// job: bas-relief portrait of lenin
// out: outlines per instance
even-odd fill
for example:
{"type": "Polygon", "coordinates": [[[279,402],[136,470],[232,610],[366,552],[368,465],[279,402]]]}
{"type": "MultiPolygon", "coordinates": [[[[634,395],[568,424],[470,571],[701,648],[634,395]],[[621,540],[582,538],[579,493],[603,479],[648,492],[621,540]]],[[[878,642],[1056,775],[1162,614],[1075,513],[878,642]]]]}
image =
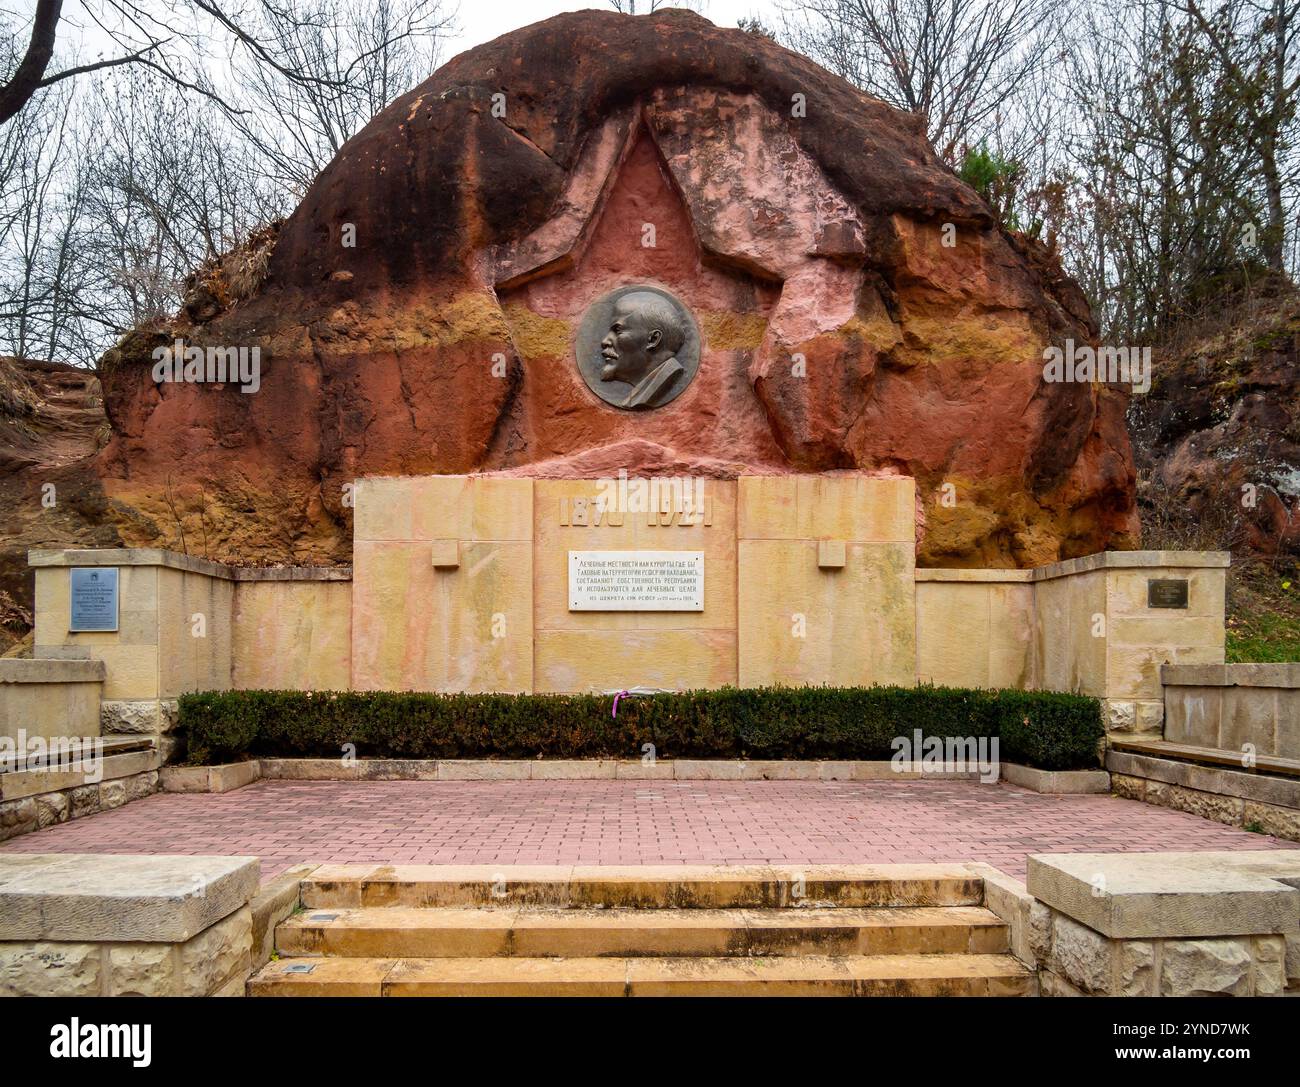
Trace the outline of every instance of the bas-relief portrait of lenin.
{"type": "Polygon", "coordinates": [[[670,293],[655,286],[638,284],[622,287],[608,293],[590,306],[580,325],[576,345],[578,367],[588,387],[600,400],[624,410],[645,410],[660,407],[675,399],[691,383],[699,367],[700,339],[695,321],[684,305],[670,293]]]}

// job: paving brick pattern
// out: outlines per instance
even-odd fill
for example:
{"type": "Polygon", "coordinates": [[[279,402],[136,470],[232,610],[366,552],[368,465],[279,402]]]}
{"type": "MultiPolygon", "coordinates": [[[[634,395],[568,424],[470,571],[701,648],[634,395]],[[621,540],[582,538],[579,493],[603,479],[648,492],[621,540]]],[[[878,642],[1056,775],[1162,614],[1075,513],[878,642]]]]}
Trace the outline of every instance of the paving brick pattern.
{"type": "Polygon", "coordinates": [[[573,864],[925,862],[982,860],[1023,879],[1028,854],[1045,852],[1110,852],[1300,848],[1292,843],[1231,828],[1191,815],[1110,796],[1048,796],[1009,785],[966,782],[709,782],[589,781],[458,782],[301,782],[271,781],[223,794],[156,794],[118,809],[47,828],[0,845],[0,852],[56,852],[257,855],[267,876],[302,862],[573,864]]]}

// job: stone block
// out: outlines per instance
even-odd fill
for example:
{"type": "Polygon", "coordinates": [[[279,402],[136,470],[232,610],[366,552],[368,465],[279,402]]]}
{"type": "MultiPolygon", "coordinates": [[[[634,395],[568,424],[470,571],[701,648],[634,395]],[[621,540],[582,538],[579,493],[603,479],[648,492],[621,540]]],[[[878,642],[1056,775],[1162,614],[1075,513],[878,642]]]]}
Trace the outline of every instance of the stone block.
{"type": "Polygon", "coordinates": [[[454,569],[460,567],[460,541],[453,539],[444,539],[442,540],[434,540],[431,545],[431,564],[436,569],[454,569]]]}
{"type": "Polygon", "coordinates": [[[69,817],[70,807],[69,796],[61,791],[42,794],[36,798],[37,808],[37,828],[42,828],[66,821],[69,817]]]}
{"type": "Polygon", "coordinates": [[[1242,826],[1243,802],[1240,798],[1209,793],[1176,785],[1169,785],[1164,806],[1231,826],[1242,826]]]}
{"type": "Polygon", "coordinates": [[[1003,780],[1039,793],[1052,794],[1105,794],[1111,791],[1110,774],[1104,770],[1048,771],[1012,763],[1003,762],[1000,766],[1000,775],[1003,780]]]}
{"type": "Polygon", "coordinates": [[[148,996],[161,997],[182,995],[176,974],[175,949],[173,944],[141,943],[110,944],[106,947],[108,968],[108,996],[148,996]]]}
{"type": "Polygon", "coordinates": [[[1115,949],[1117,976],[1113,990],[1118,996],[1154,996],[1155,949],[1151,942],[1135,940],[1119,940],[1115,949]]]}
{"type": "Polygon", "coordinates": [[[1216,688],[1167,686],[1165,690],[1166,717],[1163,737],[1167,742],[1206,747],[1218,747],[1224,691],[1216,688]]]}
{"type": "Polygon", "coordinates": [[[234,596],[231,686],[239,689],[347,690],[351,680],[352,628],[352,584],[349,570],[347,581],[318,580],[237,582],[234,596]]]}
{"type": "Polygon", "coordinates": [[[1076,987],[1092,993],[1107,994],[1111,992],[1112,955],[1113,943],[1107,937],[1057,912],[1053,919],[1053,932],[1048,967],[1076,987]]]}
{"type": "Polygon", "coordinates": [[[1136,704],[1130,701],[1115,700],[1111,699],[1105,701],[1104,706],[1105,726],[1108,732],[1130,733],[1135,730],[1136,720],[1136,704]]]}
{"type": "Polygon", "coordinates": [[[1214,937],[1229,934],[1276,934],[1294,930],[1300,923],[1300,890],[1279,881],[1289,871],[1300,881],[1300,857],[1272,856],[1280,850],[1227,852],[1033,855],[1028,858],[1027,890],[1051,908],[1108,937],[1133,939],[1214,937]]]}
{"type": "Polygon", "coordinates": [[[1285,989],[1287,984],[1286,967],[1286,937],[1280,936],[1257,936],[1252,940],[1251,951],[1254,962],[1254,978],[1252,995],[1259,996],[1280,995],[1285,989]]]}
{"type": "Polygon", "coordinates": [[[245,904],[237,911],[203,930],[177,949],[177,974],[179,991],[183,995],[207,995],[230,981],[233,975],[246,979],[250,971],[252,946],[252,917],[250,908],[245,904]]]}
{"type": "Polygon", "coordinates": [[[258,860],[246,857],[156,856],[64,854],[0,856],[0,940],[46,940],[181,943],[245,906],[257,889],[258,860]]]}
{"type": "Polygon", "coordinates": [[[838,569],[845,567],[845,540],[819,540],[817,561],[820,569],[838,569]]]}
{"type": "Polygon", "coordinates": [[[1271,688],[1236,687],[1224,691],[1218,742],[1212,745],[1226,750],[1241,751],[1249,744],[1260,754],[1272,754],[1277,751],[1278,713],[1278,692],[1271,688]]]}
{"type": "Polygon", "coordinates": [[[736,649],[734,629],[693,629],[589,630],[539,630],[536,635],[535,658],[535,689],[538,693],[583,691],[611,693],[637,686],[669,690],[715,688],[736,683],[736,649]]]}
{"type": "Polygon", "coordinates": [[[1300,809],[1250,801],[1243,801],[1240,825],[1245,826],[1257,825],[1259,830],[1270,835],[1292,841],[1300,841],[1300,809]]]}
{"type": "Polygon", "coordinates": [[[124,805],[129,799],[124,781],[120,780],[104,781],[99,786],[99,806],[101,810],[110,810],[124,805]]]}
{"type": "Polygon", "coordinates": [[[175,728],[176,718],[174,712],[165,712],[160,701],[156,699],[143,700],[103,700],[100,707],[100,728],[104,735],[160,735],[171,731],[175,728]]]}
{"type": "Polygon", "coordinates": [[[99,811],[99,785],[86,785],[70,790],[70,812],[69,817],[73,819],[92,814],[99,811]]]}
{"type": "Polygon", "coordinates": [[[81,997],[101,995],[103,963],[102,947],[96,942],[0,942],[0,996],[74,996],[81,997]]]}
{"type": "Polygon", "coordinates": [[[34,830],[37,826],[38,810],[36,800],[31,797],[8,801],[0,801],[0,841],[34,830]]]}
{"type": "Polygon", "coordinates": [[[1232,938],[1183,940],[1173,939],[1163,942],[1160,980],[1160,996],[1251,995],[1252,960],[1248,938],[1232,938]]]}
{"type": "Polygon", "coordinates": [[[250,944],[252,957],[251,969],[256,970],[269,961],[275,949],[275,930],[277,925],[292,914],[300,906],[300,881],[315,870],[315,865],[300,865],[264,882],[249,904],[251,924],[250,944]]]}

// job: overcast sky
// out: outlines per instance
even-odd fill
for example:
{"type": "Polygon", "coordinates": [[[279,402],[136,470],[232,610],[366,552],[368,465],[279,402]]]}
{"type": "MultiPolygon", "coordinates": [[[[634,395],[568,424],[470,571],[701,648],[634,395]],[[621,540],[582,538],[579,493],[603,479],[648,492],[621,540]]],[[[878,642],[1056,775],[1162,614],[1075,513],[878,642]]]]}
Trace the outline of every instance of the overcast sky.
{"type": "MultiPolygon", "coordinates": [[[[516,28],[540,21],[560,12],[593,9],[613,10],[609,4],[599,0],[511,0],[461,0],[457,20],[462,32],[449,43],[446,59],[473,46],[490,40],[516,28]]],[[[769,27],[779,21],[779,10],[774,0],[707,0],[699,12],[719,26],[735,26],[739,19],[756,15],[769,27]]],[[[637,7],[650,6],[644,2],[637,7]]]]}

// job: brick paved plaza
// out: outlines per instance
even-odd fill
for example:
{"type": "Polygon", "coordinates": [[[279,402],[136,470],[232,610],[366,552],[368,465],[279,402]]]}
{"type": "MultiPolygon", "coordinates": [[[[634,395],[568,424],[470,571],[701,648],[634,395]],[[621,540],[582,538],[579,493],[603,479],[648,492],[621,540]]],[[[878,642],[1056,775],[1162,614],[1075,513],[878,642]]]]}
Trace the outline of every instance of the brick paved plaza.
{"type": "Polygon", "coordinates": [[[1296,844],[1231,828],[1191,815],[1110,796],[1044,796],[1010,785],[967,782],[667,782],[633,781],[413,782],[304,782],[266,781],[223,794],[157,794],[115,810],[22,836],[0,847],[0,852],[52,852],[256,855],[266,877],[299,862],[615,864],[776,862],[867,863],[981,860],[1023,879],[1029,853],[1175,851],[1299,848],[1296,844]]]}

